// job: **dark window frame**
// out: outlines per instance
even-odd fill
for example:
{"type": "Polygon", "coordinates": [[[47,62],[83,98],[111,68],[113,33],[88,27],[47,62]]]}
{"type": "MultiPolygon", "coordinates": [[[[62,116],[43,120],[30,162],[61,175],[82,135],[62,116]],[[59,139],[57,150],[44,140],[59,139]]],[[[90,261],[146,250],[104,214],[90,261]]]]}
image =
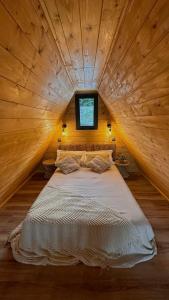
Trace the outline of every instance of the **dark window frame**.
{"type": "Polygon", "coordinates": [[[76,129],[79,130],[94,130],[98,129],[98,94],[96,93],[85,93],[83,94],[76,94],[75,97],[75,104],[76,122],[76,129]],[[80,123],[80,103],[79,99],[84,99],[86,98],[93,98],[94,100],[94,125],[92,126],[81,126],[80,123]]]}

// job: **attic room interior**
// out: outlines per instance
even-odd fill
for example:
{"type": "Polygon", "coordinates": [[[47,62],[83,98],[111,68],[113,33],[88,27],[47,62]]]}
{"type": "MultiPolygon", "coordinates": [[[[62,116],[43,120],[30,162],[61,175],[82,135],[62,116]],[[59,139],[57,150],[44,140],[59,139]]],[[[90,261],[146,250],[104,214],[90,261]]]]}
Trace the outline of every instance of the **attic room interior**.
{"type": "Polygon", "coordinates": [[[169,137],[169,0],[0,0],[0,209],[0,299],[5,300],[38,299],[47,300],[105,299],[127,300],[136,299],[158,300],[169,299],[169,137]]]}

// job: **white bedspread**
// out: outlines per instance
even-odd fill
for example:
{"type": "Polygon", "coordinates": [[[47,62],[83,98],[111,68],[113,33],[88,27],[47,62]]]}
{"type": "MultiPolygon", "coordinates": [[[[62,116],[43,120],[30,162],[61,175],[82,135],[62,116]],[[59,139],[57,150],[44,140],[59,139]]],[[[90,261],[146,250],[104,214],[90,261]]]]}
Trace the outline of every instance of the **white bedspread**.
{"type": "Polygon", "coordinates": [[[10,240],[14,257],[18,262],[40,265],[52,264],[53,265],[69,265],[76,264],[80,262],[90,266],[113,267],[131,267],[137,263],[150,259],[156,254],[156,248],[154,240],[154,235],[151,226],[138,205],[116,167],[113,165],[111,169],[102,174],[95,173],[86,168],[80,169],[79,171],[66,175],[56,171],[36,200],[29,211],[23,223],[15,230],[11,233],[10,240]]]}

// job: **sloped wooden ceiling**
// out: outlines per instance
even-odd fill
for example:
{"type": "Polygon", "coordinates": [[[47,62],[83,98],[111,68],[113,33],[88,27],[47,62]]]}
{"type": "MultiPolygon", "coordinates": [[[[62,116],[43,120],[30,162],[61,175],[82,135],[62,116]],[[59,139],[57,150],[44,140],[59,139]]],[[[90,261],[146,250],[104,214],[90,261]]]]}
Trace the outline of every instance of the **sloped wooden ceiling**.
{"type": "Polygon", "coordinates": [[[56,129],[56,123],[62,113],[67,105],[73,93],[73,88],[47,21],[45,17],[39,1],[33,0],[2,0],[0,3],[0,205],[9,194],[11,194],[30,172],[42,156],[48,144],[53,133],[56,129]]]}
{"type": "Polygon", "coordinates": [[[118,125],[119,131],[131,151],[147,174],[159,187],[164,192],[169,196],[169,158],[169,48],[169,0],[164,0],[4,0],[0,0],[0,171],[0,192],[1,202],[27,175],[42,156],[56,127],[57,122],[76,89],[97,89],[110,110],[118,125]]]}
{"type": "Polygon", "coordinates": [[[99,91],[102,97],[115,117],[120,133],[124,140],[144,171],[153,182],[169,197],[169,0],[150,1],[139,1],[130,1],[118,32],[99,87],[99,91]]]}
{"type": "Polygon", "coordinates": [[[127,0],[40,0],[42,7],[47,18],[61,54],[67,71],[75,89],[96,89],[108,57],[111,47],[127,5],[127,0]]]}
{"type": "Polygon", "coordinates": [[[158,187],[169,196],[169,124],[169,0],[68,0],[40,0],[42,6],[49,23],[64,62],[67,71],[75,89],[96,88],[109,108],[118,125],[119,131],[129,148],[142,167],[145,172],[158,187]]]}

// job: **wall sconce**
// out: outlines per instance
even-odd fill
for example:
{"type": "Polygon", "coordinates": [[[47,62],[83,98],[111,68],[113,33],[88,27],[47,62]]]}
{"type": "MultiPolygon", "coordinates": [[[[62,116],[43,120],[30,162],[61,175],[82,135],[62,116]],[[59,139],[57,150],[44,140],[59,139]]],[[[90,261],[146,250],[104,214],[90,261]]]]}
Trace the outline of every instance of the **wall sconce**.
{"type": "Polygon", "coordinates": [[[63,123],[62,126],[62,135],[65,135],[65,129],[67,128],[67,124],[65,123],[63,123]]]}
{"type": "Polygon", "coordinates": [[[110,135],[111,135],[112,129],[111,123],[109,122],[107,122],[107,126],[109,134],[110,135]]]}

